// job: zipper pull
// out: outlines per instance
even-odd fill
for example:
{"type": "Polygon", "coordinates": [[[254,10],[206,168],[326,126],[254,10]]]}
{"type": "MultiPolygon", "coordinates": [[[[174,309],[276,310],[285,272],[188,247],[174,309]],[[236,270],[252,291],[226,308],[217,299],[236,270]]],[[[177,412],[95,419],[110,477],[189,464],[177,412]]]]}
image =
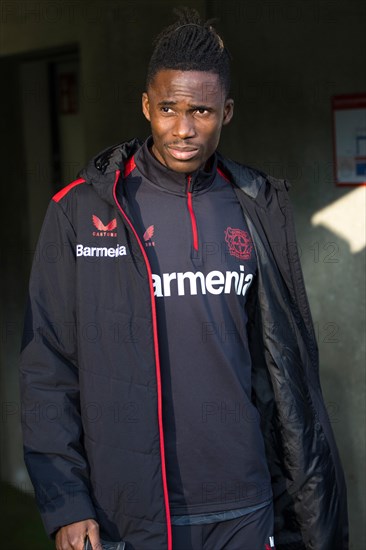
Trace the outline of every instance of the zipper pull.
{"type": "Polygon", "coordinates": [[[190,193],[191,192],[190,188],[191,186],[191,182],[192,176],[191,175],[187,175],[187,193],[190,193]]]}
{"type": "Polygon", "coordinates": [[[190,189],[191,183],[191,175],[187,175],[187,204],[191,222],[192,233],[193,239],[193,246],[196,251],[198,250],[198,236],[197,225],[195,215],[193,209],[192,198],[192,194],[190,189]]]}

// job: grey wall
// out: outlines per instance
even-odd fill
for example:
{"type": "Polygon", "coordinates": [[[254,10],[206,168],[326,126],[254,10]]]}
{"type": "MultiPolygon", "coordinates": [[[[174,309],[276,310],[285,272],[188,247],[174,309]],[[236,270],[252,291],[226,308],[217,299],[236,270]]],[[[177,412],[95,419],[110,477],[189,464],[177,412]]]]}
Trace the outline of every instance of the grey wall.
{"type": "MultiPolygon", "coordinates": [[[[365,56],[365,3],[357,0],[267,0],[183,2],[198,7],[201,13],[221,18],[218,25],[233,54],[235,114],[231,125],[224,129],[221,150],[233,158],[290,180],[305,279],[319,339],[323,388],[347,477],[352,540],[351,548],[362,550],[366,544],[364,527],[365,507],[365,442],[364,315],[364,250],[351,251],[349,239],[323,225],[312,225],[312,215],[350,193],[351,189],[335,186],[332,172],[331,95],[366,91],[365,56]]],[[[17,353],[30,255],[29,231],[38,231],[37,227],[30,228],[27,215],[28,195],[35,192],[27,187],[19,110],[22,98],[17,95],[18,65],[25,55],[73,44],[79,47],[81,71],[81,97],[86,158],[110,144],[136,136],[144,137],[150,131],[140,111],[140,97],[144,81],[144,71],[151,49],[151,41],[156,32],[171,21],[171,9],[182,2],[104,1],[80,1],[5,2],[1,17],[0,68],[4,84],[0,91],[1,118],[7,128],[0,152],[3,171],[2,224],[8,234],[2,255],[1,298],[2,347],[1,352],[2,413],[1,470],[3,478],[28,487],[21,456],[17,388],[17,353]]],[[[357,213],[347,210],[342,223],[352,224],[357,213]]],[[[40,198],[39,218],[43,217],[44,201],[40,198]]]]}
{"type": "Polygon", "coordinates": [[[21,460],[17,364],[19,355],[20,339],[20,332],[24,308],[24,298],[31,252],[28,246],[28,235],[29,229],[25,182],[25,174],[20,160],[23,156],[22,141],[19,131],[21,124],[18,90],[18,75],[17,66],[6,60],[0,60],[0,71],[7,85],[0,87],[0,119],[5,131],[5,138],[1,143],[1,159],[4,169],[2,173],[0,192],[1,215],[4,221],[4,231],[1,246],[0,301],[1,343],[0,352],[0,405],[1,409],[0,422],[0,464],[2,477],[22,485],[26,478],[21,460]]]}

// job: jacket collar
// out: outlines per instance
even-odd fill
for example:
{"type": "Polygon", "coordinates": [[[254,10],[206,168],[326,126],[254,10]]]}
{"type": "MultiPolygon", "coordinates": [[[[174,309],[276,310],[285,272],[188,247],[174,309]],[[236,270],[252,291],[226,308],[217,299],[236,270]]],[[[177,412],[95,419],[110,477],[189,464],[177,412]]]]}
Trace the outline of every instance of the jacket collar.
{"type": "Polygon", "coordinates": [[[151,150],[153,142],[152,136],[149,136],[142,146],[134,156],[136,166],[145,178],[163,190],[176,194],[185,195],[187,191],[187,177],[190,176],[190,190],[195,193],[207,190],[213,181],[217,172],[217,161],[216,154],[212,155],[206,165],[205,169],[199,169],[190,173],[182,173],[171,170],[156,159],[151,150]]]}
{"type": "MultiPolygon", "coordinates": [[[[109,203],[114,204],[112,189],[114,184],[116,171],[118,170],[123,174],[127,160],[136,154],[138,150],[142,147],[143,143],[140,139],[135,138],[129,141],[120,143],[105,149],[93,158],[89,162],[84,169],[79,172],[78,177],[85,179],[86,183],[92,185],[100,196],[109,203]]],[[[271,196],[269,189],[271,185],[277,189],[284,190],[290,187],[287,181],[274,178],[258,170],[228,159],[216,151],[215,156],[217,160],[217,166],[235,186],[239,188],[243,193],[262,207],[266,206],[271,196]]]]}

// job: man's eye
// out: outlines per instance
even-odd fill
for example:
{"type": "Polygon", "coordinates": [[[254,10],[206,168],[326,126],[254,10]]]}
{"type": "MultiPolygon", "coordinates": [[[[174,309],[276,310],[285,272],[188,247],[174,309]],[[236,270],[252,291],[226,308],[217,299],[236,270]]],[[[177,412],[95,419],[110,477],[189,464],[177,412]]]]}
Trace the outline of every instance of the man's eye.
{"type": "Polygon", "coordinates": [[[162,112],[167,113],[171,110],[170,107],[164,106],[162,107],[161,108],[162,112]]]}
{"type": "Polygon", "coordinates": [[[208,112],[209,111],[205,108],[199,108],[195,110],[197,111],[195,112],[198,112],[200,114],[207,114],[208,112]]]}

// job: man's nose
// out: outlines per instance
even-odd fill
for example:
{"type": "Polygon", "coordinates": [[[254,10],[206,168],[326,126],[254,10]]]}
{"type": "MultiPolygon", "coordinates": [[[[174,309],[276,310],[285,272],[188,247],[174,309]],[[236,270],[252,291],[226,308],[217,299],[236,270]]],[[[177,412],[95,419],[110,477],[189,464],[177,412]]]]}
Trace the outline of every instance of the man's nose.
{"type": "Polygon", "coordinates": [[[176,121],[173,132],[175,136],[179,137],[181,139],[185,139],[194,136],[196,132],[193,119],[189,116],[179,116],[176,121]]]}

